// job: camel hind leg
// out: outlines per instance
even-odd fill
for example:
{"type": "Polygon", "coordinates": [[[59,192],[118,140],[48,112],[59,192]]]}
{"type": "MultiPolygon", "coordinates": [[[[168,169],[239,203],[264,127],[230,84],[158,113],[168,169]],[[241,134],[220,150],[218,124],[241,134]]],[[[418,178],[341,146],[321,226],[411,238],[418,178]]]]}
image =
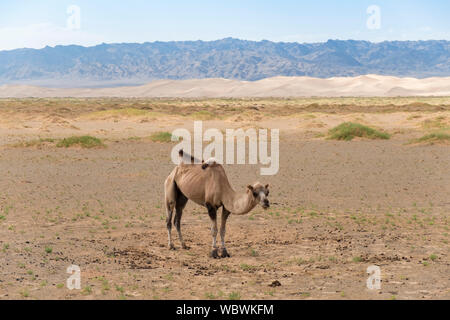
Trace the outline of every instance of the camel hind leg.
{"type": "Polygon", "coordinates": [[[183,239],[181,231],[181,219],[184,207],[185,207],[188,200],[188,198],[182,194],[180,190],[179,189],[177,193],[176,208],[176,214],[174,218],[174,223],[177,230],[180,242],[183,249],[190,249],[186,245],[183,239]]]}
{"type": "Polygon", "coordinates": [[[173,203],[166,201],[166,224],[168,232],[168,244],[170,249],[174,251],[175,247],[172,240],[171,230],[172,228],[172,218],[174,206],[174,203],[173,203]]]}
{"type": "Polygon", "coordinates": [[[171,176],[170,176],[166,179],[165,184],[165,196],[166,218],[166,223],[168,234],[168,241],[169,249],[173,250],[176,248],[175,247],[173,243],[171,234],[172,224],[172,219],[173,211],[175,207],[176,203],[176,188],[175,184],[171,178],[171,176]]]}

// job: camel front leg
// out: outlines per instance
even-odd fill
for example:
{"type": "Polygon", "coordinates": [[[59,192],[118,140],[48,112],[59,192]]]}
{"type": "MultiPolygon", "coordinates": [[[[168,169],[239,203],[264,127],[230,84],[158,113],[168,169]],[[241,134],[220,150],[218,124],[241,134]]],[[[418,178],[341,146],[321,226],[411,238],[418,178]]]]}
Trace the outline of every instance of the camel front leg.
{"type": "Polygon", "coordinates": [[[224,207],[223,206],[222,212],[221,225],[220,229],[221,243],[221,256],[222,258],[229,257],[231,257],[230,256],[227,251],[225,246],[225,242],[226,224],[227,220],[230,214],[230,212],[224,207]]]}
{"type": "Polygon", "coordinates": [[[209,216],[211,220],[211,228],[212,242],[212,246],[211,257],[215,259],[220,257],[219,256],[216,241],[218,231],[217,224],[217,209],[208,203],[206,203],[206,208],[207,206],[209,216]]]}

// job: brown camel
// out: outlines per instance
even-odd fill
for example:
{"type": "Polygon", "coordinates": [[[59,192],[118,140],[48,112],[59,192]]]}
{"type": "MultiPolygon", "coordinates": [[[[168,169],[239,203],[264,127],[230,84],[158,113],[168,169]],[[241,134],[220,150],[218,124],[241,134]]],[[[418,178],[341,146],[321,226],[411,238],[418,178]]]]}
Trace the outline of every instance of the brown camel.
{"type": "Polygon", "coordinates": [[[171,236],[172,220],[172,215],[175,207],[176,212],[174,220],[182,247],[188,249],[181,235],[181,219],[183,210],[188,200],[192,201],[207,208],[212,225],[211,229],[212,237],[212,249],[211,256],[214,258],[225,257],[230,257],[225,247],[225,228],[227,219],[230,214],[242,215],[251,211],[258,203],[266,210],[269,206],[268,193],[269,195],[268,185],[263,185],[257,182],[252,185],[248,185],[245,191],[240,193],[234,191],[229,182],[223,167],[213,159],[201,163],[192,157],[186,155],[180,150],[180,164],[176,166],[168,177],[165,182],[165,202],[167,215],[166,224],[167,222],[169,249],[175,249],[171,236]],[[217,210],[222,206],[222,213],[220,233],[221,239],[221,251],[219,256],[218,248],[216,244],[216,239],[218,231],[217,226],[217,210]]]}

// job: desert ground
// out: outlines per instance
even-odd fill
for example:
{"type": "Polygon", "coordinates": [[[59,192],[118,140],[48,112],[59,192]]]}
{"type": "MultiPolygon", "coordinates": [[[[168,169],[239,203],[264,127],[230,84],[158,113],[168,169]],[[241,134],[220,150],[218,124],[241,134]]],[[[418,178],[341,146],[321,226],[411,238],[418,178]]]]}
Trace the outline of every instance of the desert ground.
{"type": "Polygon", "coordinates": [[[450,126],[450,97],[342,98],[154,99],[144,98],[0,98],[0,299],[450,299],[450,147],[447,139],[417,139],[435,132],[447,134],[450,126]],[[190,250],[182,250],[174,228],[173,234],[177,251],[168,250],[164,203],[164,180],[174,167],[169,155],[175,143],[155,138],[155,134],[184,127],[192,130],[194,120],[202,120],[205,128],[280,128],[280,169],[276,176],[259,176],[259,165],[224,165],[234,190],[244,190],[247,185],[258,180],[270,184],[271,209],[256,208],[245,216],[230,216],[227,226],[227,247],[231,258],[213,259],[209,257],[211,242],[209,218],[204,208],[189,202],[183,214],[182,231],[190,250]],[[390,134],[390,139],[356,138],[348,142],[329,139],[329,129],[348,121],[360,123],[390,134]],[[61,139],[85,134],[100,139],[101,145],[90,148],[60,144],[61,139]],[[66,287],[67,267],[73,264],[81,267],[81,290],[70,290],[66,287]],[[366,287],[367,267],[377,265],[381,270],[381,290],[370,290],[366,287]]]}

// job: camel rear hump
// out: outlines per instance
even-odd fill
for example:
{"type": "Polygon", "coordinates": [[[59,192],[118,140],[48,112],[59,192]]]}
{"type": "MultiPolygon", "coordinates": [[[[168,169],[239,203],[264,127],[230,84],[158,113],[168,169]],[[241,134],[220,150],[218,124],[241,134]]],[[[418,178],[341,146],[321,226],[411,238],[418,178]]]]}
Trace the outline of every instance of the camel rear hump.
{"type": "Polygon", "coordinates": [[[180,149],[179,151],[180,163],[178,164],[201,164],[202,169],[204,169],[218,165],[218,163],[216,159],[212,157],[207,160],[206,161],[202,160],[201,161],[193,156],[188,154],[183,151],[183,149],[180,149]]]}

